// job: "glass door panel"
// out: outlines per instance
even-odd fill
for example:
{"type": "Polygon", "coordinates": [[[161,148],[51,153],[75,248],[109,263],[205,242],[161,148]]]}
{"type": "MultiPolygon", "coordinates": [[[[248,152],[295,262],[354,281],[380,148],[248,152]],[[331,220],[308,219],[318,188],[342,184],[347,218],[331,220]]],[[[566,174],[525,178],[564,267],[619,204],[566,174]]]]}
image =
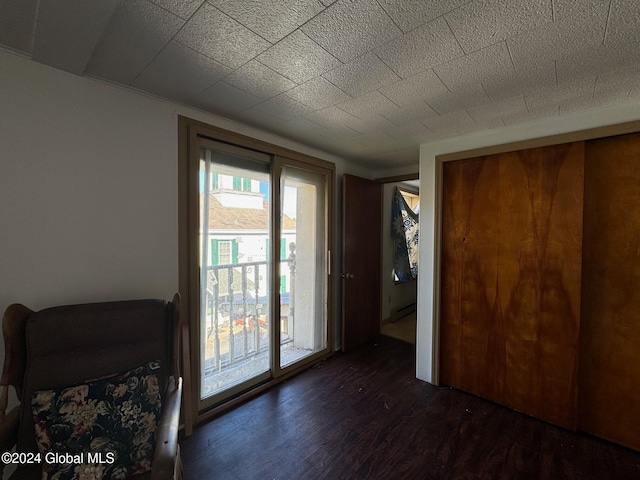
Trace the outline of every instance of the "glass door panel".
{"type": "Polygon", "coordinates": [[[282,168],[281,189],[281,208],[280,221],[281,233],[280,272],[280,368],[288,367],[301,360],[327,348],[327,279],[326,176],[319,173],[303,170],[287,165],[282,168]]]}
{"type": "Polygon", "coordinates": [[[269,378],[271,374],[270,286],[272,281],[271,275],[269,243],[271,239],[270,176],[269,156],[215,142],[208,142],[200,151],[199,188],[200,306],[200,399],[203,404],[214,404],[269,378]]]}

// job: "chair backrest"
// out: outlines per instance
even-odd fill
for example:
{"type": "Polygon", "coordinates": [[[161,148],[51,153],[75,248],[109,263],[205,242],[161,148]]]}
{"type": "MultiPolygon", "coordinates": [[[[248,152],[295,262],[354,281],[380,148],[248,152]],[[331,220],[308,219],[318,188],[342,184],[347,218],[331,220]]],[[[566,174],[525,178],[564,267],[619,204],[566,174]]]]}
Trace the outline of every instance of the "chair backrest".
{"type": "Polygon", "coordinates": [[[174,314],[172,304],[161,300],[135,300],[54,307],[32,313],[28,317],[25,330],[26,346],[26,368],[21,395],[20,429],[18,436],[17,451],[37,451],[31,407],[32,393],[37,390],[70,386],[83,383],[87,381],[125,372],[154,360],[161,360],[161,370],[158,376],[160,392],[164,394],[168,376],[174,372],[173,348],[174,314]]]}

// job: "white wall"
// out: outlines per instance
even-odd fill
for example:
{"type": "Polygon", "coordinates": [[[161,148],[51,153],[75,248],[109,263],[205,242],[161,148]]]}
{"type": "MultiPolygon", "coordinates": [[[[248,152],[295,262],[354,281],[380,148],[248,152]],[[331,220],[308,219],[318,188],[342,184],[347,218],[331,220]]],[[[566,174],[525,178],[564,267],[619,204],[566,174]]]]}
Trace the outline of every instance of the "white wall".
{"type": "Polygon", "coordinates": [[[416,370],[417,377],[431,383],[438,384],[438,297],[439,293],[438,248],[437,240],[439,233],[439,200],[441,186],[440,167],[436,157],[440,155],[491,146],[544,137],[633,121],[640,119],[640,103],[631,103],[620,107],[594,110],[483,132],[421,145],[420,158],[420,242],[418,288],[418,315],[416,352],[417,357],[416,370]]]}

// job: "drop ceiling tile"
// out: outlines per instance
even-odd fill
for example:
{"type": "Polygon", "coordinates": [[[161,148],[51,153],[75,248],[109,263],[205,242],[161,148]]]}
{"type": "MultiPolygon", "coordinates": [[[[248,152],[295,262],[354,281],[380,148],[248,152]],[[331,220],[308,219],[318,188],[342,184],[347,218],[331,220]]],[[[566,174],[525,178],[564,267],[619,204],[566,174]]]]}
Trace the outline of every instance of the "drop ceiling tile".
{"type": "Polygon", "coordinates": [[[62,2],[51,0],[41,0],[38,5],[38,15],[37,26],[33,42],[32,59],[38,62],[58,68],[79,75],[83,73],[95,47],[115,10],[119,0],[102,1],[95,4],[81,0],[69,0],[62,2]]]}
{"type": "Polygon", "coordinates": [[[223,115],[232,114],[232,115],[249,108],[262,102],[261,99],[222,81],[220,81],[203,92],[193,99],[191,103],[196,106],[205,110],[208,110],[214,113],[223,115]]]}
{"type": "Polygon", "coordinates": [[[458,128],[471,128],[476,126],[476,123],[470,115],[466,112],[457,112],[453,114],[429,118],[422,121],[422,123],[428,127],[433,133],[444,135],[453,135],[458,134],[458,128]]]}
{"type": "Polygon", "coordinates": [[[356,137],[353,140],[361,144],[361,148],[356,148],[357,153],[368,155],[379,155],[388,152],[395,151],[402,148],[403,145],[396,139],[383,133],[375,133],[371,134],[360,135],[356,137]]]}
{"type": "Polygon", "coordinates": [[[559,106],[560,115],[571,113],[608,107],[618,104],[626,103],[629,95],[623,94],[609,94],[607,95],[584,95],[586,96],[572,98],[562,102],[559,106]]]}
{"type": "Polygon", "coordinates": [[[162,96],[183,102],[194,97],[230,73],[231,69],[206,56],[199,53],[175,41],[171,41],[156,57],[133,83],[134,87],[162,96]]]}
{"type": "Polygon", "coordinates": [[[155,4],[160,6],[180,17],[187,20],[193,15],[204,2],[206,0],[150,0],[155,4]]]}
{"type": "Polygon", "coordinates": [[[434,66],[442,64],[461,56],[463,52],[443,16],[425,25],[386,43],[375,50],[378,57],[401,77],[405,78],[426,70],[434,66]]]}
{"type": "Polygon", "coordinates": [[[396,125],[382,115],[374,114],[363,118],[358,118],[354,123],[350,124],[350,127],[361,133],[366,134],[383,133],[397,127],[396,125]]]}
{"type": "Polygon", "coordinates": [[[274,70],[298,83],[302,83],[327,71],[342,65],[340,61],[331,55],[301,31],[297,30],[273,46],[257,57],[258,61],[274,70]]]}
{"type": "Polygon", "coordinates": [[[375,155],[372,159],[371,165],[380,168],[396,168],[398,167],[415,165],[419,164],[420,150],[419,145],[415,145],[405,148],[385,153],[379,155],[375,155]]]}
{"type": "Polygon", "coordinates": [[[637,50],[640,43],[640,3],[636,0],[611,0],[611,7],[605,39],[605,43],[620,49],[626,50],[630,48],[637,50]]]}
{"type": "Polygon", "coordinates": [[[440,80],[450,89],[456,89],[475,84],[490,84],[497,80],[512,77],[515,72],[506,44],[503,42],[451,61],[443,65],[437,66],[434,70],[440,80]]]}
{"type": "Polygon", "coordinates": [[[0,44],[4,45],[27,54],[31,54],[38,0],[4,0],[0,2],[0,44]]]}
{"type": "Polygon", "coordinates": [[[620,49],[609,43],[583,51],[579,54],[569,57],[557,62],[558,82],[568,82],[580,79],[586,76],[597,75],[620,69],[640,62],[640,48],[632,48],[620,49]]]}
{"type": "Polygon", "coordinates": [[[571,99],[592,96],[594,92],[596,77],[592,77],[573,82],[562,83],[552,88],[543,89],[525,96],[525,101],[530,111],[539,110],[551,106],[558,105],[571,99]]]}
{"type": "Polygon", "coordinates": [[[493,118],[477,123],[474,125],[463,125],[457,127],[458,133],[462,135],[496,129],[504,128],[505,125],[501,118],[493,118]]]}
{"type": "Polygon", "coordinates": [[[548,62],[545,64],[534,64],[529,67],[521,68],[514,72],[504,72],[504,76],[497,75],[482,84],[485,90],[492,101],[498,101],[525,94],[530,93],[543,88],[552,88],[557,84],[556,62],[548,62]]]}
{"type": "Polygon", "coordinates": [[[346,92],[353,96],[361,95],[382,86],[399,81],[401,79],[375,55],[372,53],[368,53],[351,61],[350,62],[324,74],[323,77],[346,92]]]}
{"type": "Polygon", "coordinates": [[[430,107],[440,115],[445,115],[459,111],[468,109],[491,103],[491,101],[481,84],[472,84],[450,91],[440,93],[430,97],[425,100],[430,107]]]}
{"type": "Polygon", "coordinates": [[[413,121],[402,125],[389,128],[386,132],[387,134],[401,141],[415,141],[420,142],[425,136],[429,136],[432,132],[422,123],[418,121],[413,121]]]}
{"type": "Polygon", "coordinates": [[[318,0],[261,0],[257,1],[235,0],[208,0],[214,5],[246,27],[272,43],[275,43],[302,25],[326,8],[318,0]]]}
{"type": "Polygon", "coordinates": [[[471,0],[442,0],[438,1],[408,0],[399,1],[395,0],[378,0],[378,2],[387,13],[394,21],[405,33],[436,18],[469,2],[471,0]]]}
{"type": "Polygon", "coordinates": [[[428,70],[381,88],[377,90],[394,103],[401,107],[412,107],[423,102],[427,99],[448,93],[449,91],[438,77],[433,70],[428,70]]]}
{"type": "Polygon", "coordinates": [[[354,126],[359,120],[358,118],[342,110],[335,106],[331,106],[307,114],[305,118],[310,121],[327,128],[337,125],[341,125],[357,131],[354,126]]]}
{"type": "Polygon", "coordinates": [[[273,97],[296,86],[296,83],[255,60],[251,60],[227,77],[225,81],[256,96],[266,99],[273,97]]]}
{"type": "Polygon", "coordinates": [[[351,98],[348,94],[339,89],[322,77],[318,77],[288,91],[287,95],[315,110],[320,109],[346,101],[351,98]]]}
{"type": "Polygon", "coordinates": [[[503,116],[502,119],[505,125],[510,125],[530,122],[543,119],[547,119],[559,115],[559,109],[558,105],[549,105],[539,109],[525,112],[520,112],[503,116]]]}
{"type": "Polygon", "coordinates": [[[277,133],[285,130],[286,122],[282,119],[265,112],[256,109],[252,107],[246,110],[240,111],[234,114],[235,119],[236,119],[247,125],[269,132],[277,133]]]}
{"type": "Polygon", "coordinates": [[[194,14],[175,37],[177,41],[232,68],[238,68],[251,59],[271,46],[269,42],[236,21],[208,3],[204,3],[200,9],[194,14]]]}
{"type": "Polygon", "coordinates": [[[535,28],[552,22],[552,0],[476,0],[466,4],[455,10],[446,14],[445,17],[465,53],[470,53],[535,28]]]}
{"type": "Polygon", "coordinates": [[[349,0],[335,3],[301,27],[306,34],[339,60],[346,62],[369,51],[379,45],[399,36],[402,32],[378,4],[375,0],[349,0]]]}
{"type": "Polygon", "coordinates": [[[281,94],[257,105],[253,108],[264,112],[284,120],[287,120],[305,115],[311,113],[313,110],[290,97],[286,94],[281,94]]]}
{"type": "Polygon", "coordinates": [[[528,110],[523,95],[509,99],[499,101],[472,108],[468,110],[469,115],[478,123],[485,122],[492,120],[499,119],[505,116],[512,115],[519,113],[527,112],[528,110]]]}
{"type": "Polygon", "coordinates": [[[284,126],[287,130],[289,132],[296,135],[309,135],[321,137],[326,141],[326,138],[328,134],[326,128],[304,117],[297,117],[296,119],[290,120],[284,122],[284,126]]]}
{"type": "Polygon", "coordinates": [[[418,101],[412,105],[401,107],[399,111],[392,111],[380,113],[396,125],[403,125],[416,120],[438,117],[440,115],[424,101],[418,101]]]}
{"type": "Polygon", "coordinates": [[[595,93],[597,95],[604,94],[608,92],[629,92],[640,85],[640,64],[637,64],[604,73],[597,77],[595,93]]]}
{"type": "Polygon", "coordinates": [[[602,44],[609,10],[609,0],[554,0],[555,21],[544,25],[537,29],[509,38],[507,42],[515,68],[520,71],[531,67],[578,56],[585,52],[602,44]]]}
{"type": "Polygon", "coordinates": [[[88,64],[85,73],[128,85],[132,83],[184,24],[184,20],[156,5],[144,0],[131,0],[119,4],[95,49],[93,55],[88,64]]]}
{"type": "Polygon", "coordinates": [[[376,114],[384,115],[388,113],[399,113],[401,108],[379,92],[377,91],[372,91],[337,105],[337,107],[359,118],[364,118],[369,115],[376,114]]]}

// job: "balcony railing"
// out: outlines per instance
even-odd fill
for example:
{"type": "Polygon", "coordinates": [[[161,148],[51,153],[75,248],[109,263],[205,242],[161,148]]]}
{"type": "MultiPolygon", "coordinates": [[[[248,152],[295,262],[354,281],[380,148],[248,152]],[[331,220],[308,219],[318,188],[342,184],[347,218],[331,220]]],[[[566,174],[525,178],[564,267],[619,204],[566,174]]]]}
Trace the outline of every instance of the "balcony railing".
{"type": "Polygon", "coordinates": [[[205,344],[205,375],[214,372],[263,352],[268,352],[268,344],[269,332],[267,327],[270,314],[267,294],[270,276],[267,261],[211,266],[204,267],[203,278],[207,285],[206,292],[203,296],[201,310],[204,314],[205,344]]]}

